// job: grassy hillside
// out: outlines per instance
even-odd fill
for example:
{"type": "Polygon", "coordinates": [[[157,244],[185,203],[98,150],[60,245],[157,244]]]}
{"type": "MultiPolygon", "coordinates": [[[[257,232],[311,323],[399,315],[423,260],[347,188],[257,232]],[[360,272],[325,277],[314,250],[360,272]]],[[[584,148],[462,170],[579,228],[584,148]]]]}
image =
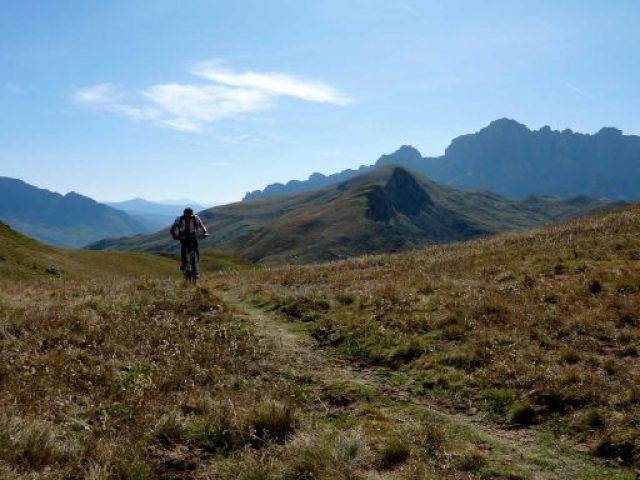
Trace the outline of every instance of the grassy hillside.
{"type": "Polygon", "coordinates": [[[76,278],[115,276],[124,276],[138,274],[154,274],[167,275],[176,273],[178,264],[174,260],[153,255],[130,252],[100,252],[67,250],[49,247],[16,232],[0,222],[0,277],[5,278],[55,277],[76,278]]]}
{"type": "Polygon", "coordinates": [[[1,247],[8,269],[0,270],[0,478],[10,480],[43,479],[131,480],[158,479],[354,479],[633,479],[636,473],[618,463],[634,463],[637,437],[637,341],[640,335],[635,316],[621,311],[638,312],[638,208],[541,231],[387,256],[369,257],[331,264],[271,269],[236,269],[206,276],[198,288],[189,288],[161,272],[177,267],[173,258],[117,252],[68,252],[49,249],[3,227],[1,247]],[[52,261],[64,262],[66,280],[32,274],[52,261]],[[558,399],[534,393],[548,384],[558,386],[558,399]],[[122,260],[137,258],[145,268],[127,269],[122,260]],[[536,426],[513,430],[511,425],[533,418],[536,426]],[[586,454],[586,447],[603,457],[621,457],[607,462],[586,454]]]}
{"type": "Polygon", "coordinates": [[[605,458],[640,467],[640,205],[534,231],[438,247],[430,247],[396,255],[372,256],[327,264],[252,270],[241,277],[220,277],[214,285],[235,292],[263,310],[276,312],[284,321],[295,322],[321,346],[335,351],[352,361],[377,370],[414,396],[438,403],[448,410],[462,412],[503,428],[531,430],[605,458]]]}
{"type": "MultiPolygon", "coordinates": [[[[123,277],[139,275],[166,276],[179,279],[179,257],[175,254],[161,255],[133,252],[118,252],[114,251],[104,252],[60,249],[48,246],[24,236],[0,222],[0,278],[26,279],[31,278],[90,278],[123,277]]],[[[211,252],[202,254],[201,265],[203,272],[209,272],[246,267],[248,262],[211,252]]]]}
{"type": "MultiPolygon", "coordinates": [[[[517,202],[488,192],[464,192],[440,185],[400,167],[387,166],[334,186],[295,196],[234,204],[207,210],[200,215],[211,232],[210,238],[203,242],[203,249],[212,248],[233,256],[246,258],[256,263],[277,264],[332,260],[370,253],[397,251],[418,245],[451,242],[513,230],[530,228],[554,221],[612,207],[612,202],[584,197],[560,200],[548,197],[532,197],[517,202]]],[[[100,242],[91,247],[98,249],[126,249],[148,251],[171,251],[178,247],[164,231],[154,235],[100,242]]]]}

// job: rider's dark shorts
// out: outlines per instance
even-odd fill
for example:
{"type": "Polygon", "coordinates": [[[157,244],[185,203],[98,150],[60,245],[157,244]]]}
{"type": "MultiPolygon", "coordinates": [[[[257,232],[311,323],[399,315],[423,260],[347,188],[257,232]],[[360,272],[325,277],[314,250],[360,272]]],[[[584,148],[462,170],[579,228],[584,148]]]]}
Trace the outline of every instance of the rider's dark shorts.
{"type": "Polygon", "coordinates": [[[187,248],[189,244],[193,245],[196,252],[199,257],[199,248],[198,241],[196,236],[188,236],[185,238],[180,240],[181,244],[181,259],[183,267],[186,264],[187,260],[186,258],[187,248]]]}

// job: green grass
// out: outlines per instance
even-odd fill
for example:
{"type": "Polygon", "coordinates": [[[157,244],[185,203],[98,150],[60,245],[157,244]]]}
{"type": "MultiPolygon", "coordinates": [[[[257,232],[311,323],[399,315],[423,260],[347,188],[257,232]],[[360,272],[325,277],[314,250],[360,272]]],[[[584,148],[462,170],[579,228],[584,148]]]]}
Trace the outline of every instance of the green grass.
{"type": "Polygon", "coordinates": [[[590,455],[626,465],[640,465],[640,431],[637,427],[640,410],[640,367],[637,344],[640,339],[640,206],[527,232],[392,255],[364,257],[330,264],[286,267],[247,271],[239,278],[213,278],[216,284],[236,291],[249,300],[276,310],[284,320],[303,322],[315,341],[352,361],[399,372],[414,393],[453,410],[478,413],[478,419],[501,428],[520,427],[552,430],[558,438],[570,437],[574,445],[587,450],[590,455]]]}
{"type": "Polygon", "coordinates": [[[635,479],[639,403],[637,342],[640,338],[639,211],[637,207],[537,231],[391,255],[365,257],[332,264],[263,269],[246,267],[243,262],[207,255],[208,271],[198,288],[187,288],[181,280],[174,257],[116,252],[75,252],[46,247],[8,230],[1,230],[0,297],[0,478],[95,479],[217,478],[221,479],[514,478],[635,479]],[[52,265],[60,269],[60,277],[42,271],[52,265]]]}
{"type": "MultiPolygon", "coordinates": [[[[61,249],[47,246],[20,234],[0,223],[0,278],[9,278],[20,279],[37,278],[46,279],[111,278],[115,277],[124,278],[143,275],[179,278],[179,256],[174,254],[158,254],[131,252],[76,250],[61,249]]],[[[204,252],[201,258],[201,269],[203,273],[232,271],[249,267],[250,263],[244,260],[211,252],[204,252]]]]}

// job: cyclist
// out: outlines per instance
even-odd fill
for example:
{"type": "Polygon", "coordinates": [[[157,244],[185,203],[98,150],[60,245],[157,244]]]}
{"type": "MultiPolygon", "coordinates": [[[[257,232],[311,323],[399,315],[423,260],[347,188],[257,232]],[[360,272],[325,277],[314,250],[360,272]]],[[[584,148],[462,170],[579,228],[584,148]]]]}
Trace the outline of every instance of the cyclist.
{"type": "Polygon", "coordinates": [[[192,208],[186,208],[181,216],[176,218],[170,230],[173,239],[181,241],[181,270],[185,270],[187,261],[186,254],[188,245],[192,244],[199,257],[199,250],[197,236],[198,229],[202,233],[203,237],[208,237],[208,232],[205,226],[199,217],[195,215],[192,208]]]}

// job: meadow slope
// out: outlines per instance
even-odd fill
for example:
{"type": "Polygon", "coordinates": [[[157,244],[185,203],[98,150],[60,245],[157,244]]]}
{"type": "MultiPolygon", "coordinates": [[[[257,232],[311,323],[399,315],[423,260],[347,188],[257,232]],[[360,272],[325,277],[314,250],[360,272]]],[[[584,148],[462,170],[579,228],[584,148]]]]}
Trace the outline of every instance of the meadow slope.
{"type": "Polygon", "coordinates": [[[634,479],[637,462],[638,369],[638,251],[639,211],[637,207],[535,232],[322,265],[251,269],[228,258],[223,271],[206,275],[198,288],[187,288],[178,277],[174,259],[140,254],[143,264],[116,272],[115,265],[131,255],[119,252],[69,252],[50,249],[7,230],[1,253],[10,269],[0,270],[0,478],[11,480],[42,479],[355,479],[634,479]],[[52,260],[63,265],[61,276],[40,273],[52,260]]]}
{"type": "Polygon", "coordinates": [[[460,412],[501,428],[535,432],[569,444],[592,455],[630,465],[640,465],[640,205],[625,209],[569,222],[534,231],[417,250],[401,254],[365,257],[327,264],[258,269],[235,276],[220,276],[213,281],[217,288],[228,289],[262,310],[272,312],[306,332],[318,345],[366,368],[377,368],[401,389],[452,412],[460,412]]]}
{"type": "MultiPolygon", "coordinates": [[[[172,276],[179,272],[179,260],[177,254],[164,254],[160,255],[147,253],[114,251],[104,252],[65,249],[48,246],[19,233],[0,222],[0,279],[32,280],[54,278],[60,280],[129,278],[139,276],[172,276]]],[[[205,272],[248,266],[249,262],[207,251],[201,258],[201,270],[205,272]]]]}

